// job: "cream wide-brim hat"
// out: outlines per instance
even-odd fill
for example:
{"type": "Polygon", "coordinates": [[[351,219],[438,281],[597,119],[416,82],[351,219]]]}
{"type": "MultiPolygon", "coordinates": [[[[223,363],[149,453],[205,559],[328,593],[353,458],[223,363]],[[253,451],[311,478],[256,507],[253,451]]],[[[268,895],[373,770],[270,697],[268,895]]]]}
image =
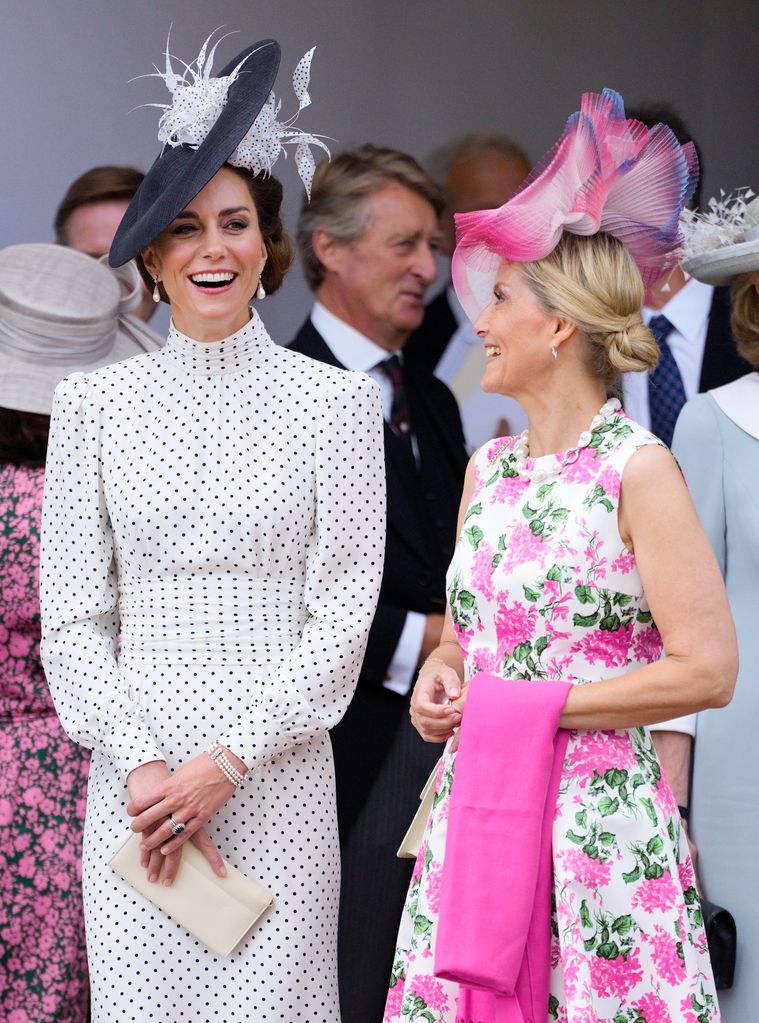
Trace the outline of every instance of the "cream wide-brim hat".
{"type": "Polygon", "coordinates": [[[71,372],[86,372],[160,347],[160,339],[140,321],[127,314],[139,299],[139,278],[133,264],[116,272],[99,261],[64,246],[48,244],[19,244],[0,250],[0,407],[50,415],[56,385],[71,372]]]}
{"type": "Polygon", "coordinates": [[[759,195],[745,207],[743,240],[730,245],[720,246],[698,254],[683,261],[682,267],[685,272],[698,280],[711,285],[720,286],[728,285],[736,275],[759,270],[759,195]]]}

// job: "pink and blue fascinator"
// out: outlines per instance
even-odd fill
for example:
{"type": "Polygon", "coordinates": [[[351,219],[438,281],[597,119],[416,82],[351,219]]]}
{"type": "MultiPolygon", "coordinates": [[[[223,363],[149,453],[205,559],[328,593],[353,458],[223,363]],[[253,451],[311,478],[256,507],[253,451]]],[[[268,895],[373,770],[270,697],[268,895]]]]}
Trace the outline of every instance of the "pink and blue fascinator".
{"type": "Polygon", "coordinates": [[[622,96],[608,88],[600,94],[584,93],[580,111],[570,116],[560,139],[542,158],[511,199],[498,209],[455,214],[457,244],[451,265],[454,288],[468,316],[474,320],[490,300],[498,269],[503,262],[528,262],[544,258],[555,248],[564,232],[587,236],[603,231],[622,241],[634,259],[646,285],[677,264],[684,243],[679,227],[680,211],[693,193],[698,179],[698,159],[692,142],[681,147],[670,127],[660,124],[649,128],[640,122],[626,118],[622,96]]]}

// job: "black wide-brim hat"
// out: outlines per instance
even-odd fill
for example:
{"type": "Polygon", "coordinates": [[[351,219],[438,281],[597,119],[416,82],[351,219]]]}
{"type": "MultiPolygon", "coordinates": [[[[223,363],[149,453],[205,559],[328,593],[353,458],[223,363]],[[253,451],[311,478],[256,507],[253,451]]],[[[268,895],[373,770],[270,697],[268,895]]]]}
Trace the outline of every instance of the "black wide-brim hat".
{"type": "Polygon", "coordinates": [[[119,267],[135,257],[156,239],[208,183],[232,155],[253,124],[272,90],[279,66],[281,53],[279,44],[275,40],[267,39],[258,42],[242,51],[219,72],[216,77],[229,76],[241,62],[245,61],[234,82],[230,85],[223,110],[201,144],[196,149],[184,144],[174,147],[166,145],[149,170],[121,220],[107,258],[111,267],[119,267]]]}

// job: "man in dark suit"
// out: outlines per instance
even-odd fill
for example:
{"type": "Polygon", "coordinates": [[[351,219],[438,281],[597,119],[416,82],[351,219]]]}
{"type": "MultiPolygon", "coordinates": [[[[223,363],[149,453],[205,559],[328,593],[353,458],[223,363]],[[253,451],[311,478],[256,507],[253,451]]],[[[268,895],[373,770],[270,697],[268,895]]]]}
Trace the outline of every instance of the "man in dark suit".
{"type": "MultiPolygon", "coordinates": [[[[468,448],[473,450],[494,436],[521,431],[526,425],[526,417],[516,401],[499,395],[482,393],[478,385],[485,368],[485,357],[481,342],[476,337],[450,283],[427,305],[423,321],[410,338],[405,350],[408,363],[419,363],[432,371],[451,388],[459,404],[468,448]]],[[[510,199],[529,172],[530,166],[525,153],[507,136],[495,133],[476,132],[456,139],[432,154],[429,163],[431,173],[441,186],[445,201],[442,250],[449,258],[456,246],[453,214],[500,207],[510,199]]]]}
{"type": "Polygon", "coordinates": [[[439,215],[443,204],[438,188],[410,156],[366,145],[321,164],[314,178],[310,203],[304,204],[298,227],[298,241],[307,280],[315,294],[315,306],[290,347],[316,359],[372,375],[382,388],[385,411],[385,455],[387,486],[387,536],[382,591],[355,697],[343,721],[332,731],[343,866],[339,935],[340,997],[344,1023],[381,1023],[401,911],[411,873],[411,861],[398,861],[394,854],[418,805],[419,794],[441,750],[422,741],[409,723],[408,703],[417,667],[438,644],[445,610],[445,572],[453,553],[466,456],[458,408],[449,390],[424,367],[407,363],[402,352],[411,332],[423,320],[425,292],[436,276],[435,254],[440,242],[439,215]]]}
{"type": "MultiPolygon", "coordinates": [[[[726,384],[749,372],[750,368],[739,356],[731,336],[729,289],[712,287],[685,275],[678,265],[647,288],[643,315],[661,348],[660,362],[652,374],[643,373],[625,374],[623,379],[624,407],[630,417],[650,429],[669,445],[677,416],[686,400],[698,393],[726,384]]],[[[649,104],[628,110],[628,117],[641,121],[649,128],[660,122],[670,127],[680,144],[693,143],[703,172],[701,152],[678,114],[666,104],[649,104]]],[[[701,199],[700,182],[692,199],[693,206],[699,206],[701,199]]]]}
{"type": "MultiPolygon", "coordinates": [[[[670,445],[677,416],[684,402],[694,395],[726,384],[750,371],[751,367],[740,358],[731,335],[729,287],[713,287],[686,276],[679,266],[665,274],[647,289],[643,314],[661,348],[660,362],[653,374],[639,373],[623,375],[624,406],[628,415],[654,432],[670,445]]],[[[651,726],[653,740],[663,771],[679,805],[686,830],[693,736],[695,732],[696,715],[651,726]]],[[[650,127],[657,123],[668,124],[681,144],[693,142],[703,174],[703,159],[699,149],[679,115],[669,105],[658,103],[627,110],[628,116],[639,120],[650,127]]],[[[701,206],[701,180],[691,202],[696,208],[701,206]]],[[[691,845],[691,851],[695,860],[695,848],[691,845]]]]}

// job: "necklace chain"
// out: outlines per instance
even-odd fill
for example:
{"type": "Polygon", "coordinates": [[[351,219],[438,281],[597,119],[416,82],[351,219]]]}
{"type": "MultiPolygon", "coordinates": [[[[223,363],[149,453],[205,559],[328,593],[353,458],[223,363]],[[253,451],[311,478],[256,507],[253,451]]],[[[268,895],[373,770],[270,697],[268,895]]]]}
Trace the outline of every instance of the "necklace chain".
{"type": "Polygon", "coordinates": [[[577,460],[582,450],[590,445],[594,432],[606,423],[621,407],[619,399],[613,398],[605,402],[591,422],[589,429],[582,432],[575,446],[558,455],[551,456],[552,462],[539,467],[528,468],[527,463],[529,456],[529,441],[528,430],[521,432],[512,450],[515,460],[514,468],[521,477],[541,482],[552,476],[559,475],[565,466],[577,460]]]}

